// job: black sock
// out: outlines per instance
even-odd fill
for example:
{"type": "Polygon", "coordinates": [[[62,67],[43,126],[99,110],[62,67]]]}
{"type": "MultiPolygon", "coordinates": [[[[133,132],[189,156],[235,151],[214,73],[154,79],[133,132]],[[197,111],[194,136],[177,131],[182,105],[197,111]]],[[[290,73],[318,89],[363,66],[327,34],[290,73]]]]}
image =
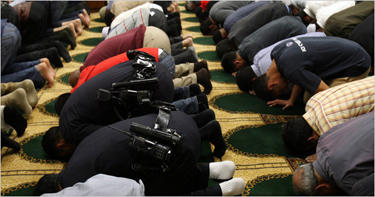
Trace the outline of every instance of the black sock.
{"type": "Polygon", "coordinates": [[[208,100],[206,95],[205,94],[201,94],[196,96],[198,101],[199,111],[200,112],[204,111],[204,110],[209,108],[208,100]]]}
{"type": "Polygon", "coordinates": [[[25,118],[19,113],[16,107],[12,106],[5,106],[4,109],[4,121],[15,129],[17,133],[18,138],[19,137],[23,135],[27,126],[27,122],[25,118]]]}
{"type": "Polygon", "coordinates": [[[208,94],[212,91],[212,85],[210,79],[211,79],[210,74],[208,70],[204,68],[203,68],[196,72],[197,80],[197,82],[202,85],[205,89],[204,89],[203,93],[208,94]]]}
{"type": "Polygon", "coordinates": [[[190,85],[189,86],[190,96],[194,96],[198,95],[202,93],[200,88],[199,84],[195,83],[190,85]]]}
{"type": "Polygon", "coordinates": [[[56,47],[53,47],[46,49],[46,53],[48,58],[53,66],[56,67],[63,67],[62,61],[61,61],[59,53],[57,48],[56,47]]]}
{"type": "Polygon", "coordinates": [[[11,139],[7,136],[5,134],[1,133],[1,147],[8,147],[13,149],[17,152],[21,149],[19,143],[18,143],[15,141],[11,139]]]}
{"type": "Polygon", "coordinates": [[[64,46],[59,40],[55,40],[54,42],[54,46],[58,49],[60,55],[66,62],[70,62],[72,59],[68,51],[64,46]]]}
{"type": "Polygon", "coordinates": [[[60,33],[58,35],[58,40],[60,40],[60,41],[68,43],[71,47],[73,50],[76,46],[76,40],[73,34],[73,32],[68,28],[63,29],[65,30],[60,31],[60,33]]]}
{"type": "Polygon", "coordinates": [[[202,61],[194,63],[194,68],[193,72],[197,72],[198,71],[202,68],[207,68],[205,69],[209,70],[208,67],[207,62],[206,60],[202,60],[202,61]]]}
{"type": "Polygon", "coordinates": [[[202,140],[206,140],[213,144],[215,147],[213,154],[213,156],[220,158],[225,154],[226,150],[226,143],[222,135],[221,127],[219,123],[215,120],[213,120],[207,124],[203,127],[199,129],[200,135],[201,133],[201,138],[202,140]]]}
{"type": "Polygon", "coordinates": [[[213,120],[215,120],[215,116],[216,118],[214,111],[210,109],[207,109],[199,113],[192,115],[193,120],[195,121],[199,129],[200,128],[204,126],[208,123],[213,120]]]}

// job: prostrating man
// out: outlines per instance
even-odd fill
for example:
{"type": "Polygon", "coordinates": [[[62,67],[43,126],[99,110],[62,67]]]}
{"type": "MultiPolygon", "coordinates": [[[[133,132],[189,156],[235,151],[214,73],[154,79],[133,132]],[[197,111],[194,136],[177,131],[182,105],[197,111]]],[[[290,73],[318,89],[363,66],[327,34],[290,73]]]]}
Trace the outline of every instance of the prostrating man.
{"type": "MultiPolygon", "coordinates": [[[[320,136],[321,136],[330,129],[335,126],[358,116],[365,114],[374,110],[374,75],[363,79],[333,87],[318,93],[309,99],[306,105],[306,112],[302,117],[291,120],[282,126],[282,136],[285,146],[292,151],[297,153],[308,154],[314,153],[320,136]]],[[[312,162],[316,159],[316,155],[305,158],[307,162],[312,162]]]]}
{"type": "MultiPolygon", "coordinates": [[[[71,94],[61,111],[59,123],[62,133],[65,139],[72,144],[78,144],[82,139],[96,130],[102,127],[120,120],[120,119],[113,110],[113,106],[111,102],[102,102],[98,100],[97,93],[99,89],[103,89],[108,90],[112,87],[112,83],[117,83],[123,81],[130,81],[135,73],[135,69],[131,66],[134,61],[132,60],[114,66],[96,76],[84,83],[71,94]]],[[[158,82],[156,83],[147,84],[142,90],[148,90],[152,91],[151,101],[159,100],[167,102],[173,102],[173,91],[174,89],[171,75],[162,64],[155,62],[156,72],[150,76],[152,78],[157,76],[158,82]]]]}
{"type": "Polygon", "coordinates": [[[77,147],[64,170],[57,176],[50,175],[46,181],[49,179],[52,183],[50,188],[58,184],[63,188],[72,186],[76,183],[85,181],[95,175],[101,173],[114,176],[129,178],[137,181],[141,179],[145,187],[145,194],[153,196],[163,196],[170,195],[174,196],[191,194],[196,195],[211,195],[215,196],[228,195],[241,195],[245,184],[242,178],[237,178],[231,179],[235,170],[235,166],[233,162],[227,161],[216,163],[197,164],[199,158],[201,146],[200,135],[195,121],[188,115],[179,111],[170,111],[169,118],[161,113],[153,113],[121,121],[108,126],[103,127],[85,138],[77,147]],[[225,180],[232,179],[207,189],[208,180],[212,179],[225,180]],[[163,137],[157,137],[155,130],[164,133],[163,137]],[[166,130],[169,130],[171,136],[166,136],[166,130]],[[157,124],[162,129],[154,129],[157,124]]]}
{"type": "MultiPolygon", "coordinates": [[[[282,2],[272,2],[267,4],[260,7],[250,14],[238,21],[232,26],[231,30],[228,35],[228,38],[231,44],[236,48],[239,46],[244,38],[254,32],[261,27],[271,21],[286,15],[292,15],[292,13],[287,5],[282,2]],[[248,24],[250,25],[243,25],[248,24]]],[[[226,39],[225,39],[217,43],[226,42],[226,39]]]]}
{"type": "Polygon", "coordinates": [[[335,37],[330,37],[312,37],[296,38],[290,39],[281,43],[274,48],[271,54],[273,60],[271,65],[267,72],[254,81],[254,91],[257,96],[267,101],[270,106],[283,105],[284,109],[292,106],[303,90],[309,93],[304,96],[305,104],[310,96],[334,86],[363,78],[368,75],[371,62],[370,56],[367,53],[360,45],[352,41],[346,39],[335,37]],[[294,84],[290,98],[287,100],[281,100],[275,99],[279,96],[287,89],[288,81],[294,84]]]}
{"type": "Polygon", "coordinates": [[[222,28],[221,28],[217,30],[213,33],[213,40],[216,44],[220,41],[225,38],[227,38],[228,34],[229,33],[231,28],[236,22],[240,20],[254,11],[258,8],[268,3],[270,3],[270,1],[258,1],[245,5],[238,9],[227,17],[224,22],[222,28]]]}
{"type": "Polygon", "coordinates": [[[212,35],[214,31],[218,29],[220,24],[221,25],[222,25],[228,16],[235,12],[238,9],[250,3],[252,3],[252,1],[222,1],[215,3],[212,7],[209,12],[209,17],[203,21],[201,22],[200,29],[203,35],[212,35]]]}
{"type": "Polygon", "coordinates": [[[232,51],[225,54],[222,58],[222,66],[226,72],[231,73],[236,72],[240,68],[253,63],[254,56],[262,49],[271,45],[281,40],[306,33],[306,26],[302,22],[300,18],[292,16],[285,16],[278,19],[271,21],[243,39],[243,40],[239,46],[237,51],[232,51]]]}
{"type": "Polygon", "coordinates": [[[370,112],[338,125],[332,128],[320,137],[317,148],[317,160],[311,164],[311,163],[300,166],[295,172],[293,176],[293,184],[296,192],[300,195],[331,195],[374,196],[374,112],[370,112]]]}
{"type": "MultiPolygon", "coordinates": [[[[236,77],[236,82],[240,90],[254,94],[253,89],[253,81],[257,78],[265,73],[266,73],[272,62],[271,56],[271,52],[275,46],[276,46],[280,43],[286,40],[287,39],[284,39],[269,46],[261,50],[255,55],[253,59],[253,63],[249,66],[245,66],[241,68],[236,72],[231,74],[236,77]]],[[[296,36],[295,37],[295,38],[304,37],[320,37],[327,36],[322,32],[311,32],[309,33],[304,34],[296,36]]]]}

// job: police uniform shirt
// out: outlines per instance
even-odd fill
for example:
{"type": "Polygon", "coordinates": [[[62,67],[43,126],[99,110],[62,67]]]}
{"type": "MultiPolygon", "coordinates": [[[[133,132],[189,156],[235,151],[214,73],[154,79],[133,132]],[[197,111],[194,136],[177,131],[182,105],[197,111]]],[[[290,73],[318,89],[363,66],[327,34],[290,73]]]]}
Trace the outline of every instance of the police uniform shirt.
{"type": "Polygon", "coordinates": [[[298,85],[303,89],[307,91],[311,94],[315,94],[317,88],[322,80],[327,80],[345,77],[353,77],[361,75],[369,68],[371,61],[370,57],[360,45],[352,41],[346,39],[335,37],[304,37],[302,38],[295,38],[286,40],[275,47],[271,53],[271,57],[275,60],[278,71],[294,84],[298,85]]]}

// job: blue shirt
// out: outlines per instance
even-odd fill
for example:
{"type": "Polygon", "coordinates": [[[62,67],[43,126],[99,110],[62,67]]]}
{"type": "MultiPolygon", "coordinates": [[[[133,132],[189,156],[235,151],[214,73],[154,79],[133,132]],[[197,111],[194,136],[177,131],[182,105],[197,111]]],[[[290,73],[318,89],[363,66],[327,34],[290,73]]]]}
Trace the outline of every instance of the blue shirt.
{"type": "MultiPolygon", "coordinates": [[[[271,52],[274,48],[277,45],[282,42],[290,38],[287,38],[276,43],[261,50],[254,56],[253,63],[251,66],[256,76],[258,77],[262,75],[267,71],[270,66],[272,62],[271,56],[271,52]]],[[[308,33],[292,37],[292,38],[307,37],[321,37],[326,36],[325,33],[321,32],[310,32],[312,33],[308,33]]]]}

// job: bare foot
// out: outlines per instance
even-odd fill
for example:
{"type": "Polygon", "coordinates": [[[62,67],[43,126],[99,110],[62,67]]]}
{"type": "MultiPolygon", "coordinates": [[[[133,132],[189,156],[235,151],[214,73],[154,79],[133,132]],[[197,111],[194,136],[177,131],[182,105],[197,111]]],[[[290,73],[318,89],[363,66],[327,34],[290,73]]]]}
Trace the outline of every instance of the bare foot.
{"type": "Polygon", "coordinates": [[[317,155],[315,154],[309,156],[304,160],[308,163],[311,163],[317,160],[317,155]]]}
{"type": "Polygon", "coordinates": [[[175,7],[176,12],[180,12],[180,10],[178,4],[177,2],[177,4],[173,4],[175,7]]]}
{"type": "MultiPolygon", "coordinates": [[[[42,57],[41,62],[45,63],[48,67],[48,68],[53,70],[53,67],[52,67],[48,58],[43,58],[42,57]]],[[[55,71],[53,74],[53,79],[55,79],[55,71]]]]}
{"type": "Polygon", "coordinates": [[[87,25],[87,29],[89,27],[91,20],[91,18],[86,9],[83,9],[83,11],[84,17],[85,17],[88,24],[87,25]]]}
{"type": "MultiPolygon", "coordinates": [[[[90,24],[90,20],[91,20],[88,16],[88,18],[84,16],[86,15],[83,14],[79,14],[79,16],[83,24],[84,25],[85,25],[84,29],[88,29],[90,24]]],[[[84,11],[85,13],[85,10],[84,11]]],[[[86,13],[87,15],[87,12],[86,13]]]]}
{"type": "Polygon", "coordinates": [[[184,47],[188,47],[193,46],[193,39],[192,38],[188,38],[184,40],[183,39],[182,43],[184,47]]]}
{"type": "Polygon", "coordinates": [[[174,5],[172,3],[168,8],[167,6],[167,10],[169,13],[173,13],[177,11],[174,5]]]}
{"type": "Polygon", "coordinates": [[[49,89],[52,85],[54,81],[54,77],[53,76],[55,75],[55,71],[54,71],[51,66],[51,70],[47,65],[48,64],[42,63],[39,64],[35,66],[36,68],[40,73],[43,79],[45,79],[48,83],[48,85],[49,89]]]}
{"type": "Polygon", "coordinates": [[[77,33],[77,36],[80,36],[82,34],[83,30],[82,24],[80,19],[75,19],[74,22],[74,26],[77,33]]]}
{"type": "Polygon", "coordinates": [[[186,34],[188,35],[184,35],[182,36],[183,40],[187,39],[188,38],[193,38],[192,34],[186,34]]]}

